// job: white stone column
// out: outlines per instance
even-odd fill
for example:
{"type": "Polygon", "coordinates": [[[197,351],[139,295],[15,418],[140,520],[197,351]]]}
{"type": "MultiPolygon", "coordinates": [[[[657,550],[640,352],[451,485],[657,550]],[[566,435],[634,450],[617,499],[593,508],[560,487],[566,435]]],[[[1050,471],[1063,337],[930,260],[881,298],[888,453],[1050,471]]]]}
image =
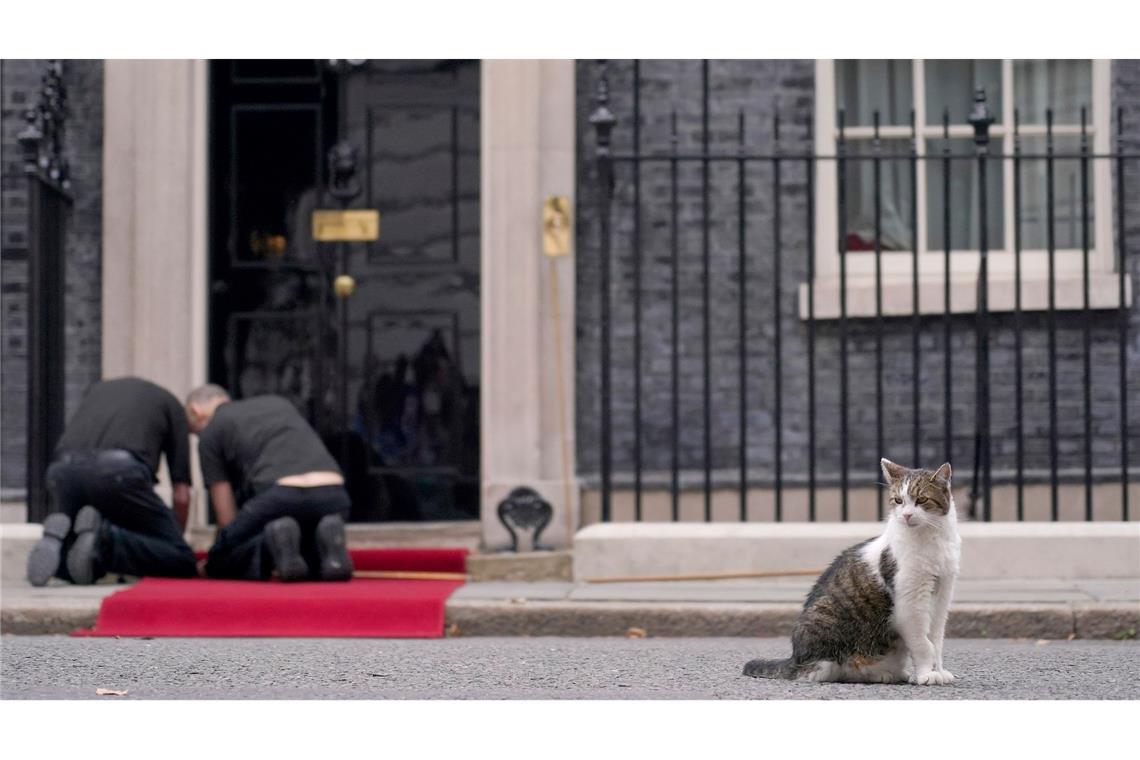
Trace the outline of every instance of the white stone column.
{"type": "Polygon", "coordinates": [[[552,260],[542,255],[541,208],[547,195],[570,196],[573,211],[575,126],[573,60],[483,60],[481,78],[481,349],[482,353],[481,394],[481,508],[484,547],[492,549],[509,544],[509,536],[497,518],[496,507],[514,486],[531,486],[555,507],[555,516],[541,537],[543,544],[567,546],[578,521],[578,489],[574,475],[574,254],[552,260]],[[556,325],[550,266],[556,270],[560,322],[556,325]],[[563,446],[567,447],[568,471],[563,462],[563,446]]]}
{"type": "MultiPolygon", "coordinates": [[[[206,379],[207,173],[207,64],[199,60],[107,60],[105,66],[102,311],[103,315],[102,376],[136,375],[154,381],[181,398],[206,379]]],[[[165,497],[169,490],[166,472],[160,490],[165,497]]],[[[196,462],[192,468],[197,481],[196,462]]]]}

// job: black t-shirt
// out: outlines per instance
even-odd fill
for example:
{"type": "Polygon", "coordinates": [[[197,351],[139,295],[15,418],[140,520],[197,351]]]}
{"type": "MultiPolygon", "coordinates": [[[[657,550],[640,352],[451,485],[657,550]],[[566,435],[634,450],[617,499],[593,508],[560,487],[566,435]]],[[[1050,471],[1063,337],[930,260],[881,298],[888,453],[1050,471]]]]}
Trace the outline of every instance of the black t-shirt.
{"type": "Polygon", "coordinates": [[[184,408],[170,392],[151,382],[139,378],[127,377],[100,382],[92,387],[67,426],[56,447],[56,452],[123,449],[131,452],[140,459],[157,475],[160,456],[164,452],[172,483],[190,484],[189,447],[189,431],[184,408]]]}
{"type": "Polygon", "coordinates": [[[207,486],[223,481],[230,481],[236,491],[246,498],[256,495],[284,477],[318,471],[340,472],[339,467],[316,433],[290,402],[279,396],[267,395],[223,403],[217,408],[211,421],[199,434],[199,452],[204,481],[207,486]]]}

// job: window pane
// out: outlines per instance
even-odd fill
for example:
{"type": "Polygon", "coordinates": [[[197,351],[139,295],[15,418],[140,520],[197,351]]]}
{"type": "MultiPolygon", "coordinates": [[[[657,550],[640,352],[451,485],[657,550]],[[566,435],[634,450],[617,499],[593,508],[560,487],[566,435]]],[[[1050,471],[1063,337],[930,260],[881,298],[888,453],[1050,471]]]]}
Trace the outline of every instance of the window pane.
{"type": "Polygon", "coordinates": [[[913,104],[912,75],[912,64],[910,60],[841,60],[836,62],[836,86],[837,108],[845,111],[845,122],[847,126],[872,126],[874,111],[879,111],[881,125],[908,125],[913,104]]]}
{"type": "Polygon", "coordinates": [[[929,60],[924,62],[926,121],[929,125],[942,124],[944,111],[949,113],[951,123],[958,124],[966,123],[973,104],[974,90],[979,87],[985,90],[989,110],[1000,122],[1003,100],[1001,77],[1001,62],[997,60],[929,60]]]}
{"type": "MultiPolygon", "coordinates": [[[[1054,137],[1054,152],[1068,157],[1054,159],[1054,240],[1056,249],[1079,249],[1082,245],[1081,161],[1070,157],[1079,152],[1079,137],[1054,137]]],[[[1021,163],[1021,230],[1023,250],[1046,248],[1048,227],[1047,204],[1048,197],[1047,162],[1044,158],[1036,159],[1025,158],[1021,163]]],[[[1088,234],[1090,248],[1095,245],[1094,230],[1093,163],[1090,159],[1088,171],[1088,201],[1089,225],[1088,234]]],[[[1045,138],[1021,138],[1022,153],[1044,154],[1046,149],[1045,138]]]]}
{"type": "MultiPolygon", "coordinates": [[[[950,238],[951,250],[976,250],[980,249],[979,234],[980,206],[979,171],[976,158],[959,158],[950,160],[949,187],[950,238]]],[[[943,160],[928,159],[927,164],[927,250],[936,251],[945,249],[945,218],[947,198],[945,191],[946,170],[943,160]]],[[[1001,160],[990,158],[986,166],[986,222],[988,251],[1004,249],[1003,197],[1003,183],[1004,169],[1001,160]]],[[[932,139],[926,141],[926,156],[941,156],[948,146],[951,156],[975,156],[973,142],[967,139],[932,139]]]]}
{"type": "MultiPolygon", "coordinates": [[[[882,144],[879,191],[880,203],[880,237],[882,250],[911,250],[913,237],[911,219],[911,169],[909,159],[909,140],[885,140],[882,144]]],[[[875,241],[875,201],[874,162],[870,160],[847,160],[844,173],[847,204],[845,234],[848,251],[874,250],[875,241]]],[[[874,156],[871,142],[860,140],[847,142],[847,156],[874,156]]]]}
{"type": "Polygon", "coordinates": [[[1046,108],[1053,107],[1055,124],[1080,124],[1080,107],[1091,107],[1092,79],[1091,60],[1022,60],[1014,62],[1014,79],[1015,103],[1022,124],[1044,124],[1046,119],[1046,108]]]}

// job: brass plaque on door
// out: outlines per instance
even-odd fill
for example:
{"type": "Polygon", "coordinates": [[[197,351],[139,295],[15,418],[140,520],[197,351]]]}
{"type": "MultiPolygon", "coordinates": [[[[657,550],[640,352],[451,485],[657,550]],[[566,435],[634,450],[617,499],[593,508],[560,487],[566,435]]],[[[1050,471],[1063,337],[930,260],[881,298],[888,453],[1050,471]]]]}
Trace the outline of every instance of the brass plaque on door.
{"type": "Polygon", "coordinates": [[[350,210],[314,210],[312,214],[312,228],[313,240],[321,242],[349,242],[374,241],[378,239],[380,228],[380,215],[377,209],[352,209],[350,210]]]}

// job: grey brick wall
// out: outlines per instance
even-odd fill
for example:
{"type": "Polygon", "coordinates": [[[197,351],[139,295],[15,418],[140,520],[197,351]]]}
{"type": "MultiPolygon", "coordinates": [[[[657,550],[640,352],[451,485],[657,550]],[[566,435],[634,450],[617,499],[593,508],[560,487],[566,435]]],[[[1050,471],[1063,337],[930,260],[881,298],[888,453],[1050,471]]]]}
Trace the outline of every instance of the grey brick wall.
{"type": "MultiPolygon", "coordinates": [[[[642,380],[643,460],[646,470],[666,471],[670,464],[670,348],[669,187],[668,164],[643,164],[641,177],[643,274],[642,380]]],[[[810,148],[809,122],[814,106],[813,61],[713,61],[710,65],[710,127],[713,149],[735,146],[738,110],[746,113],[746,147],[758,151],[770,149],[772,113],[779,108],[782,146],[802,150],[810,148]]],[[[712,468],[734,470],[739,442],[737,226],[735,164],[712,164],[710,187],[712,468]]],[[[578,62],[577,409],[579,472],[590,479],[599,469],[599,266],[593,130],[588,122],[596,73],[594,62],[578,62]]],[[[855,484],[877,478],[879,456],[911,462],[911,327],[908,319],[886,321],[884,344],[885,451],[875,445],[874,320],[849,322],[850,466],[855,484]]],[[[772,173],[768,164],[749,168],[748,216],[748,460],[760,482],[772,471],[774,440],[772,173]]],[[[780,454],[786,480],[807,477],[807,326],[798,317],[797,286],[807,279],[805,170],[801,162],[782,168],[782,272],[780,288],[783,443],[780,454]]],[[[703,468],[703,384],[701,179],[699,163],[687,163],[680,170],[681,467],[692,471],[703,468]]],[[[615,202],[612,282],[614,459],[616,473],[630,472],[633,461],[633,344],[632,169],[619,165],[615,202]]],[[[699,61],[650,61],[641,63],[642,152],[668,151],[670,110],[677,109],[681,152],[701,148],[701,77],[699,61]]],[[[1119,466],[1117,317],[1098,312],[1092,316],[1094,467],[1119,466]]],[[[1083,468],[1083,317],[1062,313],[1057,337],[1061,469],[1083,468]]],[[[1048,397],[1045,316],[1024,317],[1024,391],[1026,468],[1048,468],[1048,397]]],[[[839,348],[836,322],[819,322],[816,329],[817,473],[835,477],[839,467],[839,348]]],[[[995,314],[991,324],[991,382],[994,470],[1015,467],[1013,318],[995,314]]],[[[921,462],[929,467],[943,461],[943,327],[940,317],[921,320],[921,462]]],[[[951,341],[954,395],[952,461],[968,470],[972,467],[974,424],[974,342],[972,317],[956,317],[951,341]]],[[[1140,151],[1140,61],[1114,62],[1113,97],[1126,110],[1127,148],[1140,151]]],[[[612,108],[619,120],[613,136],[616,151],[632,149],[632,62],[620,60],[610,65],[612,108]]],[[[1140,462],[1140,311],[1133,307],[1128,343],[1131,464],[1140,462]]],[[[1140,165],[1129,165],[1126,229],[1134,289],[1140,265],[1140,165]]]]}
{"type": "MultiPolygon", "coordinates": [[[[26,185],[16,136],[25,124],[24,112],[36,99],[45,62],[36,60],[5,60],[0,63],[0,240],[0,408],[0,486],[7,492],[25,487],[27,392],[27,210],[26,185]]],[[[89,386],[101,376],[101,251],[103,68],[102,61],[68,61],[64,69],[69,101],[67,151],[72,173],[73,205],[66,240],[66,357],[66,403],[69,416],[89,386]]]]}

